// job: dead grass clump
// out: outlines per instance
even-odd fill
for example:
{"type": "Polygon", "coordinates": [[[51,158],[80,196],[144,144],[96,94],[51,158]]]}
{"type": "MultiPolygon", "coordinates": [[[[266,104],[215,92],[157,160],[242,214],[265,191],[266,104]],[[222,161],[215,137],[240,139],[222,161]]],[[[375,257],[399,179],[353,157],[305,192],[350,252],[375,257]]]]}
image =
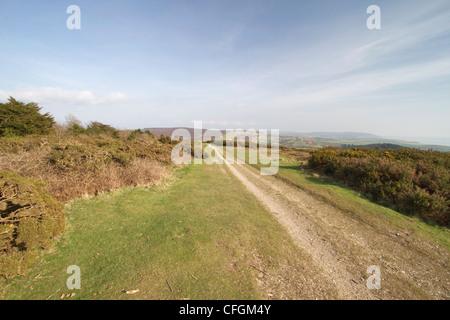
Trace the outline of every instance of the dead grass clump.
{"type": "Polygon", "coordinates": [[[163,178],[170,178],[170,172],[167,167],[155,161],[143,159],[136,159],[126,167],[116,163],[111,163],[91,170],[73,169],[69,171],[58,173],[54,171],[50,171],[46,177],[49,184],[50,191],[59,201],[65,201],[89,195],[94,195],[124,187],[130,186],[134,187],[151,185],[163,178]]]}
{"type": "Polygon", "coordinates": [[[24,176],[41,179],[47,183],[49,191],[58,201],[66,201],[86,195],[92,195],[128,186],[139,186],[152,184],[160,179],[170,176],[170,172],[167,167],[170,162],[171,147],[147,136],[126,141],[105,136],[96,136],[80,135],[75,137],[46,137],[6,138],[0,139],[0,170],[4,170],[24,176]]]}

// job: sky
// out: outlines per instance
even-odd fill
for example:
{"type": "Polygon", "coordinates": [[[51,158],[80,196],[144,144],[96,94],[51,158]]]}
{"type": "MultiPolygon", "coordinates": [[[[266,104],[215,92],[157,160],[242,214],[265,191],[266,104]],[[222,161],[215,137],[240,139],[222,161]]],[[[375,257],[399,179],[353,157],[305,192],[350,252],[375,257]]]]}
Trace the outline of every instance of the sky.
{"type": "Polygon", "coordinates": [[[235,128],[274,129],[303,132],[319,131],[342,132],[366,132],[386,137],[413,138],[450,145],[450,4],[448,0],[340,0],[164,0],[159,1],[115,0],[78,1],[74,0],[0,0],[0,101],[5,102],[10,96],[25,102],[36,102],[60,122],[70,113],[85,123],[99,121],[123,129],[193,126],[193,121],[201,120],[205,128],[231,129],[235,128]],[[366,24],[369,5],[379,5],[381,12],[381,29],[370,30],[366,24]],[[71,4],[80,7],[81,29],[69,30],[65,21],[72,15],[66,11],[71,4]]]}

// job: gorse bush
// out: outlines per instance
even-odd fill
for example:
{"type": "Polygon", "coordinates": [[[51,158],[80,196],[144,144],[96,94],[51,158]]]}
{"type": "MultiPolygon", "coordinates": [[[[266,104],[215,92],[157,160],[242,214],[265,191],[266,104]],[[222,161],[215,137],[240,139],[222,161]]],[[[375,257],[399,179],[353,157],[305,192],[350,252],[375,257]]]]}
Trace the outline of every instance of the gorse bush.
{"type": "Polygon", "coordinates": [[[27,269],[34,261],[39,248],[49,248],[52,244],[54,238],[63,232],[65,223],[62,204],[58,202],[47,192],[46,187],[42,181],[27,178],[5,171],[0,171],[0,277],[8,278],[25,273],[27,269]]]}
{"type": "Polygon", "coordinates": [[[172,144],[172,140],[170,136],[161,135],[159,139],[157,140],[160,141],[161,143],[168,144],[172,144]]]}
{"type": "Polygon", "coordinates": [[[7,103],[0,103],[0,136],[4,137],[23,136],[37,134],[41,135],[50,133],[55,122],[53,118],[49,113],[41,114],[40,112],[41,108],[37,104],[33,102],[27,104],[15,100],[14,98],[10,97],[7,103]]]}
{"type": "Polygon", "coordinates": [[[7,278],[26,273],[27,267],[31,265],[35,259],[39,248],[47,248],[51,245],[52,239],[64,230],[64,218],[62,208],[59,202],[92,195],[128,186],[140,186],[152,184],[171,175],[167,167],[170,162],[171,146],[161,143],[147,134],[132,140],[113,138],[106,133],[70,135],[66,132],[58,135],[54,135],[0,138],[0,171],[0,182],[0,278],[7,278]]]}
{"type": "Polygon", "coordinates": [[[85,127],[75,116],[69,115],[65,125],[55,124],[53,117],[48,114],[41,115],[39,107],[35,103],[25,104],[10,98],[8,103],[0,105],[0,258],[0,280],[25,273],[28,266],[34,261],[39,248],[47,248],[52,244],[52,240],[64,230],[63,206],[58,201],[66,201],[80,197],[89,196],[127,186],[150,185],[163,178],[171,176],[167,166],[170,162],[171,146],[167,140],[157,141],[151,133],[145,133],[140,130],[130,131],[120,131],[108,125],[93,121],[85,127]]]}
{"type": "Polygon", "coordinates": [[[137,138],[142,137],[146,135],[154,139],[154,135],[149,131],[148,130],[144,131],[140,130],[142,129],[138,129],[133,131],[127,136],[127,140],[132,140],[137,138]]]}
{"type": "Polygon", "coordinates": [[[86,131],[86,133],[92,135],[96,135],[105,134],[114,138],[118,138],[119,137],[118,130],[109,125],[103,124],[99,122],[92,122],[87,126],[86,131]]]}
{"type": "Polygon", "coordinates": [[[314,151],[308,163],[310,167],[347,184],[364,193],[374,200],[393,207],[402,212],[419,216],[427,221],[433,221],[448,226],[450,222],[450,154],[431,151],[425,151],[410,149],[387,150],[358,148],[344,149],[329,147],[320,150],[314,151]]]}
{"type": "Polygon", "coordinates": [[[171,146],[160,142],[145,134],[141,137],[130,140],[123,140],[101,135],[85,135],[61,137],[49,136],[42,137],[34,136],[22,138],[0,138],[0,170],[5,170],[25,176],[43,179],[49,186],[49,191],[57,200],[64,201],[87,195],[92,195],[126,186],[134,186],[150,184],[162,178],[170,175],[166,165],[170,165],[171,146]],[[142,172],[136,169],[136,163],[142,166],[142,172]]]}
{"type": "Polygon", "coordinates": [[[77,136],[78,135],[103,135],[115,138],[119,138],[119,131],[111,126],[109,125],[103,124],[99,122],[92,122],[88,124],[86,128],[79,122],[74,118],[66,124],[67,132],[71,135],[77,136]]]}

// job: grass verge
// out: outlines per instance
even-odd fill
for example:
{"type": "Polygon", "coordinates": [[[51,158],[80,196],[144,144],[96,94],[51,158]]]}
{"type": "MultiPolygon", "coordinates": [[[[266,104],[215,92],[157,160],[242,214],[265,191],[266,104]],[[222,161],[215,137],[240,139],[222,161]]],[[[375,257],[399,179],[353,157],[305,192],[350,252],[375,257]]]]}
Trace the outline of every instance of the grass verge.
{"type": "MultiPolygon", "coordinates": [[[[4,299],[60,299],[61,295],[73,292],[75,296],[66,299],[259,299],[268,297],[256,278],[262,274],[258,269],[268,274],[277,274],[280,268],[298,268],[299,262],[304,258],[287,233],[261,205],[246,192],[245,188],[216,165],[185,166],[176,172],[177,177],[165,186],[160,185],[152,188],[127,188],[85,200],[77,200],[66,210],[67,230],[50,253],[42,253],[28,275],[7,280],[0,287],[0,296],[4,299]],[[66,286],[67,275],[66,270],[69,265],[78,265],[81,270],[81,290],[68,290],[66,286]],[[135,295],[126,295],[125,290],[140,290],[135,295]]],[[[272,298],[283,298],[275,294],[272,298]]]]}
{"type": "MultiPolygon", "coordinates": [[[[327,177],[311,174],[304,167],[305,162],[297,158],[291,151],[290,155],[280,154],[280,164],[277,176],[284,181],[320,198],[326,202],[340,209],[364,223],[368,223],[374,226],[378,223],[387,223],[405,232],[413,233],[425,240],[432,242],[436,242],[441,246],[450,250],[450,230],[441,226],[427,224],[417,217],[411,216],[407,216],[389,208],[378,204],[367,199],[358,192],[340,183],[334,181],[327,177]]],[[[259,169],[261,166],[255,163],[254,167],[259,169]]]]}

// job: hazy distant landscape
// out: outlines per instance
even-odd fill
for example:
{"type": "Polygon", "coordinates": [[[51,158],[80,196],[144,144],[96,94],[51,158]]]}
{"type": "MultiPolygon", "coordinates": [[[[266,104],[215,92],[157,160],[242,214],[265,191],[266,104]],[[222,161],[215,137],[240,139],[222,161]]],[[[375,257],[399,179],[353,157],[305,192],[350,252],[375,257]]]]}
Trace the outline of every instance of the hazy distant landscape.
{"type": "MultiPolygon", "coordinates": [[[[446,152],[450,152],[450,146],[446,145],[434,145],[421,143],[414,141],[391,139],[380,137],[372,134],[355,132],[317,132],[305,133],[284,131],[280,131],[280,145],[286,147],[297,148],[316,149],[328,146],[344,147],[367,146],[375,147],[379,144],[389,144],[395,147],[415,148],[421,150],[432,150],[446,152]]],[[[142,130],[147,130],[156,135],[160,135],[171,136],[172,132],[178,128],[145,128],[142,130]]],[[[182,127],[189,131],[192,137],[194,136],[194,128],[182,127]]],[[[203,134],[207,129],[202,129],[203,134]]],[[[222,130],[222,134],[225,134],[225,130],[222,130]]]]}
{"type": "Polygon", "coordinates": [[[281,132],[280,144],[285,146],[297,148],[320,148],[326,146],[358,146],[382,144],[389,144],[396,145],[408,148],[416,148],[422,150],[433,150],[445,152],[450,152],[450,146],[446,145],[434,145],[421,143],[414,141],[401,140],[393,139],[389,139],[370,134],[362,133],[344,132],[342,133],[322,132],[302,133],[286,132],[281,132]]]}

